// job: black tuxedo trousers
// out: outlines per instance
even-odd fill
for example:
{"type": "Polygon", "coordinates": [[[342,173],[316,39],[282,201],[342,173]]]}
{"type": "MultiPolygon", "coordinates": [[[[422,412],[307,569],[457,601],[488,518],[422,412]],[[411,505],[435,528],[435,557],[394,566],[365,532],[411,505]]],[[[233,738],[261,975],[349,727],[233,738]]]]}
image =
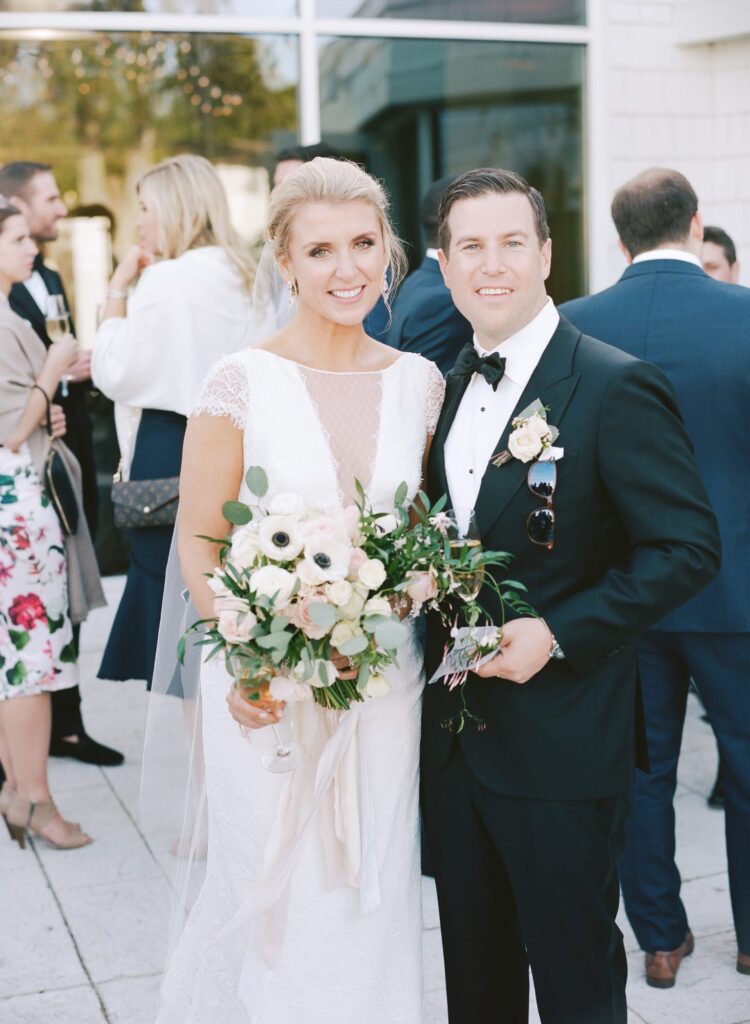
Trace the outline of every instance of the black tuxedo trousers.
{"type": "MultiPolygon", "coordinates": [[[[487,726],[480,732],[470,722],[458,737],[449,728],[460,707],[460,695],[439,683],[426,687],[423,706],[422,795],[425,825],[438,888],[451,1024],[526,1022],[527,961],[532,970],[543,1024],[620,1024],[626,1020],[622,941],[614,923],[617,906],[617,860],[623,844],[623,822],[638,744],[640,709],[635,641],[640,634],[708,583],[718,571],[720,547],[715,519],[696,468],[671,385],[658,369],[585,336],[562,318],[514,411],[514,416],[537,398],[547,409],[548,423],[558,426],[564,455],[557,468],[555,543],[551,551],[529,541],[526,518],[540,503],[526,485],[528,467],[516,459],[485,469],[475,509],[483,545],[513,553],[513,562],[503,575],[526,584],[529,602],[546,621],[565,653],[564,661],[552,660],[526,684],[470,676],[463,692],[468,706],[487,726]]],[[[467,381],[449,374],[445,401],[430,453],[427,488],[433,501],[448,491],[443,448],[467,381]]],[[[432,673],[450,636],[435,616],[427,627],[427,673],[432,673]]],[[[493,592],[487,587],[480,598],[492,620],[500,622],[493,592]]],[[[508,448],[509,425],[498,424],[497,452],[508,448]]]]}

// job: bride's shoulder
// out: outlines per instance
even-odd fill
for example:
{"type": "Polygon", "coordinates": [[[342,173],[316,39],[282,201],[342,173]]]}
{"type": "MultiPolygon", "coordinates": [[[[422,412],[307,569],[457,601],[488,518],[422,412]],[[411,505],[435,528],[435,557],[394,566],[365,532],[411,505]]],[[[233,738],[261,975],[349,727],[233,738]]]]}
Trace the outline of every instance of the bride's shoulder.
{"type": "Polygon", "coordinates": [[[433,388],[444,389],[444,379],[437,365],[431,360],[418,353],[407,352],[400,355],[396,362],[400,364],[403,371],[413,379],[420,381],[429,389],[433,388]]]}

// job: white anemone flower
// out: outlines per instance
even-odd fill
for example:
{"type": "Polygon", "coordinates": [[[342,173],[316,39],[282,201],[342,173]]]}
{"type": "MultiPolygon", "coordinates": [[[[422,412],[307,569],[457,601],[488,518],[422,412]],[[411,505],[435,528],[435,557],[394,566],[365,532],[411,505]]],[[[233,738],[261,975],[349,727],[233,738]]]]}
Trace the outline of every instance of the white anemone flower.
{"type": "Polygon", "coordinates": [[[296,558],[301,552],[303,548],[303,539],[298,525],[295,520],[290,517],[275,515],[270,515],[260,522],[258,530],[258,541],[263,554],[276,561],[290,561],[296,558]]]}
{"type": "Polygon", "coordinates": [[[340,536],[332,535],[322,531],[317,531],[307,536],[304,548],[305,561],[310,569],[311,578],[317,577],[319,583],[329,582],[344,579],[348,573],[352,550],[351,544],[344,540],[340,536]]]}

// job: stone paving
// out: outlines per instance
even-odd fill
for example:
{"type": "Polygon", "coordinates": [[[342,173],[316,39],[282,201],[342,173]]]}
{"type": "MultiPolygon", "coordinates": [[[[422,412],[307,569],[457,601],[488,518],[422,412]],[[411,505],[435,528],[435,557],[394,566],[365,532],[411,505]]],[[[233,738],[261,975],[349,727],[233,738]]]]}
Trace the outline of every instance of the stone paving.
{"type": "MultiPolygon", "coordinates": [[[[88,849],[60,853],[37,841],[23,852],[2,833],[0,841],[0,1024],[153,1024],[170,894],[162,864],[165,851],[150,849],[138,827],[137,808],[141,746],[146,700],[142,683],[108,684],[93,679],[123,581],[106,580],[110,607],[97,613],[83,630],[82,674],[86,720],[93,736],[124,751],[128,761],[118,769],[104,770],[58,759],[50,762],[53,795],[67,816],[80,821],[96,840],[88,849]]],[[[622,919],[632,976],[628,986],[629,1024],[750,1024],[750,979],[737,974],[727,884],[722,814],[705,806],[716,767],[715,747],[709,728],[701,721],[698,703],[691,697],[676,803],[678,822],[678,859],[684,881],[684,895],[696,941],[696,953],[683,964],[675,990],[649,990],[642,979],[642,959],[626,921],[622,919]]],[[[437,908],[433,883],[425,878],[423,882],[425,1006],[423,1024],[447,1024],[437,908]]],[[[531,1024],[540,1019],[532,1006],[531,1024]]]]}

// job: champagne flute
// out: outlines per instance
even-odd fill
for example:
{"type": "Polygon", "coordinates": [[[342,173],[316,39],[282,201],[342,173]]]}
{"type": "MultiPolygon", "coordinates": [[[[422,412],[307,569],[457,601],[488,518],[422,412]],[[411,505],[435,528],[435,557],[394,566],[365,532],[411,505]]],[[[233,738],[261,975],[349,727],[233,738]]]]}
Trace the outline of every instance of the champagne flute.
{"type": "MultiPolygon", "coordinates": [[[[451,551],[455,555],[461,556],[465,551],[467,559],[474,552],[481,550],[481,538],[474,510],[466,508],[454,508],[446,510],[446,515],[449,521],[447,525],[447,537],[451,551]]],[[[467,601],[475,600],[483,586],[484,570],[482,566],[472,566],[467,562],[467,568],[455,571],[459,584],[458,594],[467,601]]]]}
{"type": "MultiPolygon", "coordinates": [[[[45,322],[46,332],[52,343],[56,343],[62,340],[70,331],[70,320],[64,296],[60,294],[50,294],[47,300],[45,322]]],[[[63,397],[68,397],[69,392],[68,385],[70,379],[68,375],[64,375],[60,382],[61,393],[63,397]]]]}
{"type": "MultiPolygon", "coordinates": [[[[304,748],[290,737],[285,740],[277,724],[272,724],[270,728],[276,742],[276,750],[263,756],[262,762],[266,770],[273,773],[285,773],[293,771],[302,764],[305,758],[304,748]]],[[[258,705],[269,711],[275,703],[269,694],[269,683],[264,683],[257,687],[244,673],[236,680],[236,686],[243,693],[251,689],[258,694],[258,705]]]]}

